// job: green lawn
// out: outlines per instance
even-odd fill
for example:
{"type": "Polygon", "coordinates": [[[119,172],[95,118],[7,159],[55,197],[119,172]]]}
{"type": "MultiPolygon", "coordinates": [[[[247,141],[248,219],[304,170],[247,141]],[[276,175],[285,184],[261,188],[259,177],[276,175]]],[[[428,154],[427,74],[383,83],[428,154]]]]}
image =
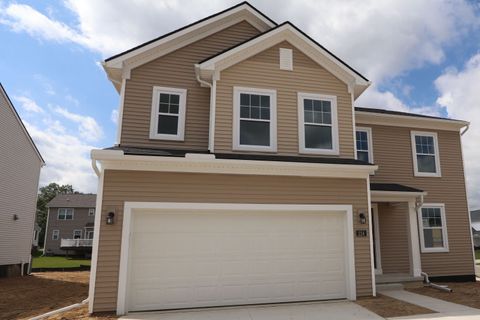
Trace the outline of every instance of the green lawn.
{"type": "Polygon", "coordinates": [[[55,256],[51,257],[42,256],[40,257],[34,257],[32,260],[32,268],[65,268],[80,267],[80,265],[90,265],[92,260],[88,259],[68,258],[59,256],[55,256]]]}
{"type": "Polygon", "coordinates": [[[475,259],[480,259],[480,250],[475,250],[475,259]]]}

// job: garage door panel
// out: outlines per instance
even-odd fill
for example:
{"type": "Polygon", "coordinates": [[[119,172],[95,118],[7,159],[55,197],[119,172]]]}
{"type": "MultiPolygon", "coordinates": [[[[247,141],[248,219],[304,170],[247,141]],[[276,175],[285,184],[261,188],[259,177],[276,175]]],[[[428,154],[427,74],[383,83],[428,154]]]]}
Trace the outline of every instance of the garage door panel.
{"type": "Polygon", "coordinates": [[[134,214],[129,259],[128,306],[130,311],[277,302],[346,298],[345,261],[345,214],[321,212],[207,212],[178,211],[174,212],[142,211],[134,214]]]}

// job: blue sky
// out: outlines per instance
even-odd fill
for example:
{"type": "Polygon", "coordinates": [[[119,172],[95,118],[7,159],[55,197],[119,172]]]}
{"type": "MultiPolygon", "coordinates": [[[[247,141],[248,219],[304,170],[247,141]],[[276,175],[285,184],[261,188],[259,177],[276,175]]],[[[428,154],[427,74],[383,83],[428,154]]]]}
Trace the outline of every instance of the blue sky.
{"type": "MultiPolygon", "coordinates": [[[[96,192],[96,180],[90,165],[89,149],[114,145],[116,132],[115,113],[118,106],[118,94],[106,77],[100,62],[107,57],[226,8],[237,2],[228,0],[181,1],[175,0],[153,1],[143,0],[134,3],[126,0],[108,1],[82,0],[48,1],[16,1],[0,0],[0,43],[9,44],[0,50],[0,79],[47,162],[42,174],[41,183],[56,182],[73,184],[75,188],[87,192],[96,192]]],[[[310,0],[286,1],[258,0],[251,3],[278,22],[291,21],[372,80],[373,84],[362,97],[356,101],[356,105],[416,112],[467,119],[472,122],[472,127],[464,139],[464,146],[470,201],[473,207],[480,207],[480,191],[476,184],[480,176],[480,166],[475,161],[480,154],[476,142],[480,137],[480,102],[475,83],[480,83],[480,11],[478,2],[421,0],[364,1],[360,7],[356,1],[310,0]]]]}

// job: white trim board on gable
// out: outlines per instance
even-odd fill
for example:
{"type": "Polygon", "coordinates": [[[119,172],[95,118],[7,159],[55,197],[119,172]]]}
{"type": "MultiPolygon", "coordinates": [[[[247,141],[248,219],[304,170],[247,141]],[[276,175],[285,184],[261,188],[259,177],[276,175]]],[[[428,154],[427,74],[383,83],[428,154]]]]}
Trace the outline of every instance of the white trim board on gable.
{"type": "Polygon", "coordinates": [[[246,42],[215,56],[203,61],[196,65],[196,73],[208,81],[223,70],[228,68],[284,41],[288,41],[292,45],[330,72],[346,84],[356,99],[369,87],[370,82],[339,59],[303,33],[292,24],[287,22],[246,42]]]}

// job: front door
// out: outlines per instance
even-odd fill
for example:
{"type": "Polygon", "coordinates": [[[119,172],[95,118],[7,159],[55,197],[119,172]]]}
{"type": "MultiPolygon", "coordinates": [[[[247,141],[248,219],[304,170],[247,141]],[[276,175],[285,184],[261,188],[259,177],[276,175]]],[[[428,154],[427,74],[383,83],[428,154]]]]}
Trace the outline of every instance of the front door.
{"type": "Polygon", "coordinates": [[[371,212],[372,216],[372,231],[374,254],[374,263],[375,273],[378,274],[382,274],[381,258],[380,245],[379,219],[378,218],[378,208],[377,204],[372,204],[371,212]]]}

